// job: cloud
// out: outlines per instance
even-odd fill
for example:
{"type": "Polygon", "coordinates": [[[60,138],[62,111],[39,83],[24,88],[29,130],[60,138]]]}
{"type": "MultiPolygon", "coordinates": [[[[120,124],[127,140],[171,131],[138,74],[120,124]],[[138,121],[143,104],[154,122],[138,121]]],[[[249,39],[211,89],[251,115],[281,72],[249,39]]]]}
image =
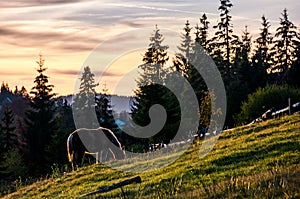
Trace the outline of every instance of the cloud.
{"type": "Polygon", "coordinates": [[[11,71],[13,70],[7,71],[2,71],[4,70],[0,71],[0,76],[23,76],[27,74],[27,75],[32,74],[32,72],[28,72],[24,71],[26,72],[22,71],[11,71]]]}
{"type": "Polygon", "coordinates": [[[94,48],[95,45],[101,41],[100,39],[94,38],[85,34],[80,33],[80,31],[66,32],[61,31],[63,30],[54,30],[44,31],[41,29],[36,30],[35,28],[30,29],[22,30],[22,28],[15,25],[11,26],[6,25],[2,25],[0,28],[0,37],[3,43],[7,43],[14,46],[23,47],[32,47],[37,46],[41,47],[45,46],[58,49],[70,51],[89,51],[94,48]]]}
{"type": "MultiPolygon", "coordinates": [[[[75,75],[80,77],[82,71],[78,70],[68,69],[65,70],[61,69],[49,69],[49,73],[60,75],[66,75],[75,76],[75,75]]],[[[95,70],[91,72],[97,77],[101,76],[102,77],[119,77],[124,75],[124,74],[120,72],[106,71],[99,71],[95,70]]]]}
{"type": "Polygon", "coordinates": [[[61,4],[67,4],[79,2],[84,1],[85,0],[16,0],[12,1],[1,1],[0,3],[0,7],[3,8],[14,8],[25,7],[42,6],[47,6],[61,4]]]}

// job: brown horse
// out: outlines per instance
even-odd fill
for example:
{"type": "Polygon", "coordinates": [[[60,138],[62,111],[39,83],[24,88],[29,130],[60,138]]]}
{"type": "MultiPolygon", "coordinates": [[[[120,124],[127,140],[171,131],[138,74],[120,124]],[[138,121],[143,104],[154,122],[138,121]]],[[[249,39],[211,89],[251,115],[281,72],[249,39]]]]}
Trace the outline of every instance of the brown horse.
{"type": "Polygon", "coordinates": [[[107,161],[114,159],[121,159],[125,158],[125,153],[123,149],[121,144],[113,132],[106,128],[100,127],[96,129],[86,129],[84,128],[76,130],[70,134],[67,140],[67,149],[69,162],[72,164],[72,168],[73,170],[82,165],[84,154],[96,154],[96,159],[102,162],[107,161]]]}

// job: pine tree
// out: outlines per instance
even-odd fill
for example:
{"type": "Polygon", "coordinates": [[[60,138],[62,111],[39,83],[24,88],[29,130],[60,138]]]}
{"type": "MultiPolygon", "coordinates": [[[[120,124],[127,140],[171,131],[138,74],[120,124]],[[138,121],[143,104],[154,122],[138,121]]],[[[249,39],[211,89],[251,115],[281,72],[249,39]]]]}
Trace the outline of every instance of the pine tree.
{"type": "MultiPolygon", "coordinates": [[[[151,143],[169,143],[171,139],[175,136],[179,126],[180,120],[180,107],[176,97],[172,92],[165,87],[161,85],[156,84],[152,84],[146,86],[140,87],[141,92],[136,93],[136,102],[132,108],[132,118],[134,122],[140,126],[146,126],[152,122],[154,122],[150,120],[149,113],[150,107],[156,104],[163,106],[166,111],[167,115],[167,120],[162,129],[156,134],[150,138],[145,139],[141,139],[140,142],[147,146],[151,143]]],[[[137,136],[143,133],[145,133],[141,131],[137,131],[137,136]]],[[[159,119],[158,117],[154,119],[159,119]]]]}
{"type": "Polygon", "coordinates": [[[164,40],[164,38],[156,24],[156,27],[153,34],[150,38],[150,42],[149,47],[143,58],[143,64],[138,67],[143,71],[140,75],[140,77],[137,81],[137,85],[140,86],[149,85],[153,83],[156,83],[163,84],[165,79],[166,74],[166,70],[164,67],[169,58],[167,54],[167,52],[168,46],[161,44],[164,40]]]}
{"type": "Polygon", "coordinates": [[[71,107],[67,102],[67,100],[63,100],[62,98],[58,98],[56,102],[57,109],[56,112],[55,121],[56,127],[54,132],[51,137],[51,140],[49,144],[46,149],[48,161],[52,164],[54,163],[60,165],[68,163],[67,156],[61,154],[67,154],[67,150],[65,144],[66,141],[69,134],[75,130],[75,126],[72,113],[72,109],[71,107]]]}
{"type": "Polygon", "coordinates": [[[175,59],[173,59],[173,68],[182,75],[182,76],[187,77],[187,74],[190,68],[190,64],[192,53],[192,49],[193,49],[191,36],[190,34],[192,29],[188,20],[187,21],[183,30],[184,30],[184,32],[181,37],[182,37],[182,41],[179,47],[178,48],[180,52],[175,54],[175,59]]]}
{"type": "Polygon", "coordinates": [[[99,121],[101,127],[107,128],[112,130],[112,131],[116,133],[118,131],[117,126],[114,119],[110,96],[108,94],[108,89],[106,88],[106,84],[104,84],[104,88],[102,89],[102,93],[98,96],[96,98],[96,111],[97,117],[99,121]]]}
{"type": "Polygon", "coordinates": [[[282,14],[282,18],[280,18],[280,26],[276,31],[274,45],[274,51],[275,49],[276,53],[274,56],[275,63],[276,64],[271,67],[271,71],[272,73],[276,73],[278,74],[278,78],[276,79],[276,83],[281,84],[287,83],[288,81],[287,77],[292,64],[296,59],[295,54],[295,50],[297,49],[297,45],[296,45],[298,40],[297,29],[295,25],[288,19],[288,15],[287,10],[285,8],[282,14]]]}
{"type": "Polygon", "coordinates": [[[254,79],[255,79],[256,84],[256,88],[260,87],[264,87],[267,83],[267,69],[269,69],[273,61],[272,60],[272,56],[270,52],[269,51],[271,47],[273,38],[270,32],[269,33],[270,24],[264,15],[263,17],[262,15],[262,21],[261,25],[262,25],[261,31],[258,38],[257,38],[255,42],[257,45],[254,55],[252,59],[253,69],[255,72],[253,78],[254,79]]]}
{"type": "Polygon", "coordinates": [[[233,44],[234,44],[233,48],[235,53],[233,64],[234,73],[231,80],[228,85],[227,94],[228,99],[227,100],[228,107],[227,112],[228,115],[226,123],[231,126],[234,125],[234,116],[240,112],[240,107],[242,103],[246,98],[249,93],[252,92],[254,82],[252,77],[255,73],[252,66],[250,59],[251,47],[251,38],[246,25],[245,30],[244,30],[240,41],[239,37],[235,37],[233,44]]]}
{"type": "Polygon", "coordinates": [[[98,86],[98,83],[95,83],[94,76],[95,76],[91,71],[90,66],[85,66],[84,70],[80,79],[80,82],[79,91],[74,97],[73,109],[74,119],[76,126],[76,128],[95,128],[99,127],[98,123],[93,116],[95,114],[90,114],[95,112],[96,100],[95,96],[96,92],[95,88],[98,86]]]}
{"type": "MultiPolygon", "coordinates": [[[[179,107],[175,97],[170,90],[163,86],[168,78],[169,74],[165,68],[165,65],[168,60],[167,50],[167,46],[162,45],[163,37],[159,32],[159,30],[156,26],[155,34],[150,38],[150,47],[143,57],[144,64],[139,67],[143,70],[137,82],[138,84],[138,88],[135,92],[135,101],[131,108],[131,112],[132,118],[135,123],[140,126],[147,126],[150,122],[149,112],[150,109],[153,105],[158,104],[162,105],[165,109],[167,113],[167,120],[162,130],[152,137],[151,138],[139,139],[134,138],[137,142],[145,147],[147,147],[149,143],[159,143],[163,142],[168,143],[174,136],[177,131],[176,126],[178,120],[173,118],[177,116],[173,111],[179,107]],[[176,105],[174,108],[174,102],[176,105]],[[160,56],[156,55],[160,54],[160,56]]],[[[137,137],[142,137],[143,132],[136,128],[136,133],[137,137]]],[[[158,118],[154,118],[157,120],[158,118]]]]}
{"type": "Polygon", "coordinates": [[[14,117],[11,109],[7,106],[6,105],[3,117],[1,121],[1,132],[0,137],[1,143],[0,143],[4,151],[6,151],[6,152],[13,148],[16,148],[18,145],[18,139],[15,129],[16,131],[16,127],[14,125],[14,117]]]}
{"type": "Polygon", "coordinates": [[[182,42],[180,46],[178,48],[183,56],[189,61],[191,59],[192,45],[192,41],[191,36],[190,34],[192,29],[188,20],[187,21],[184,28],[184,34],[182,34],[182,42]]]}
{"type": "Polygon", "coordinates": [[[248,35],[250,34],[248,31],[247,26],[245,26],[245,30],[243,32],[242,36],[242,40],[240,48],[240,54],[236,54],[235,59],[236,60],[234,64],[236,64],[236,66],[235,68],[237,72],[238,78],[242,83],[247,84],[251,87],[252,83],[252,76],[254,71],[252,71],[252,67],[250,62],[251,44],[251,37],[248,35]]]}
{"type": "Polygon", "coordinates": [[[209,33],[208,31],[210,22],[206,19],[208,19],[205,13],[204,13],[202,17],[200,18],[200,22],[201,26],[199,28],[198,23],[195,28],[196,29],[195,36],[196,36],[195,41],[197,43],[203,48],[204,48],[207,53],[210,54],[212,50],[211,51],[210,44],[209,33]]]}
{"type": "Polygon", "coordinates": [[[41,166],[43,167],[46,162],[46,158],[45,149],[51,139],[55,126],[54,117],[54,112],[55,110],[53,98],[56,95],[53,92],[53,87],[48,81],[49,77],[44,74],[47,69],[44,65],[44,60],[40,54],[40,58],[37,62],[38,66],[36,70],[37,70],[38,74],[34,80],[35,86],[31,90],[30,94],[34,95],[33,96],[30,103],[31,110],[26,112],[26,117],[25,122],[27,126],[28,142],[30,152],[31,160],[34,166],[41,166]]]}
{"type": "Polygon", "coordinates": [[[213,28],[217,29],[217,32],[215,32],[215,36],[212,40],[216,41],[215,48],[213,54],[222,55],[224,62],[224,66],[221,69],[223,68],[223,73],[225,77],[226,82],[228,82],[230,78],[231,74],[231,42],[233,38],[232,36],[233,32],[233,27],[231,23],[233,17],[229,15],[230,11],[230,8],[234,5],[229,1],[231,0],[220,0],[221,5],[220,5],[218,9],[220,10],[220,22],[213,28]]]}

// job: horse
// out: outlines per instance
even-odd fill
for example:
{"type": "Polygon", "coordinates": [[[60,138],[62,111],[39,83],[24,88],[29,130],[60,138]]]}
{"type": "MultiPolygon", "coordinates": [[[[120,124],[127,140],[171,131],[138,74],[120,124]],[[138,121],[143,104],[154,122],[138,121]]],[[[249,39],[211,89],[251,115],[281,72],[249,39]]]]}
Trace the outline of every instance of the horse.
{"type": "Polygon", "coordinates": [[[122,146],[120,142],[112,131],[106,128],[100,127],[96,129],[88,129],[84,128],[78,129],[71,133],[70,134],[67,139],[67,147],[68,159],[72,166],[72,170],[82,165],[84,156],[86,154],[96,154],[96,161],[100,157],[101,162],[107,161],[115,159],[125,159],[125,153],[122,146]]]}

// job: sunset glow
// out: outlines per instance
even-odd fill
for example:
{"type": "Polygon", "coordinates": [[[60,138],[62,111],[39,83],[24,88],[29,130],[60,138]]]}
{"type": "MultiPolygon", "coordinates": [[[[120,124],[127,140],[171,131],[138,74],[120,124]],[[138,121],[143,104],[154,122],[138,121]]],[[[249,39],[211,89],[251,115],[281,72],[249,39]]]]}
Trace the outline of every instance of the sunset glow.
{"type": "MultiPolygon", "coordinates": [[[[27,90],[31,89],[36,72],[36,62],[41,52],[46,61],[45,65],[48,69],[46,73],[50,78],[50,83],[55,85],[54,92],[60,95],[73,94],[75,82],[81,69],[94,48],[103,42],[123,33],[134,30],[147,28],[154,29],[156,23],[160,29],[169,29],[180,34],[186,20],[190,21],[192,27],[194,27],[203,13],[207,13],[211,28],[216,24],[219,16],[218,7],[219,1],[202,0],[180,1],[167,1],[163,2],[151,1],[110,1],[82,0],[60,1],[17,0],[0,2],[0,37],[1,41],[0,52],[0,80],[8,83],[11,88],[25,86],[27,90]]],[[[271,23],[273,33],[278,26],[282,10],[287,7],[290,20],[298,27],[300,27],[300,19],[298,9],[300,5],[299,0],[273,1],[264,1],[255,0],[251,1],[233,1],[232,11],[234,28],[236,33],[241,33],[246,25],[253,38],[260,28],[260,18],[264,14],[271,23]]],[[[118,86],[118,93],[124,95],[131,95],[133,80],[123,80],[123,84],[117,84],[124,75],[124,71],[133,70],[141,63],[143,50],[126,53],[123,57],[118,57],[110,67],[111,71],[101,78],[98,90],[100,91],[105,81],[110,91],[114,92],[116,84],[118,86]]],[[[152,32],[149,31],[148,37],[144,38],[144,43],[148,43],[152,32]]],[[[174,45],[167,41],[166,35],[165,45],[174,45]]],[[[113,46],[108,52],[114,52],[113,46]]]]}

